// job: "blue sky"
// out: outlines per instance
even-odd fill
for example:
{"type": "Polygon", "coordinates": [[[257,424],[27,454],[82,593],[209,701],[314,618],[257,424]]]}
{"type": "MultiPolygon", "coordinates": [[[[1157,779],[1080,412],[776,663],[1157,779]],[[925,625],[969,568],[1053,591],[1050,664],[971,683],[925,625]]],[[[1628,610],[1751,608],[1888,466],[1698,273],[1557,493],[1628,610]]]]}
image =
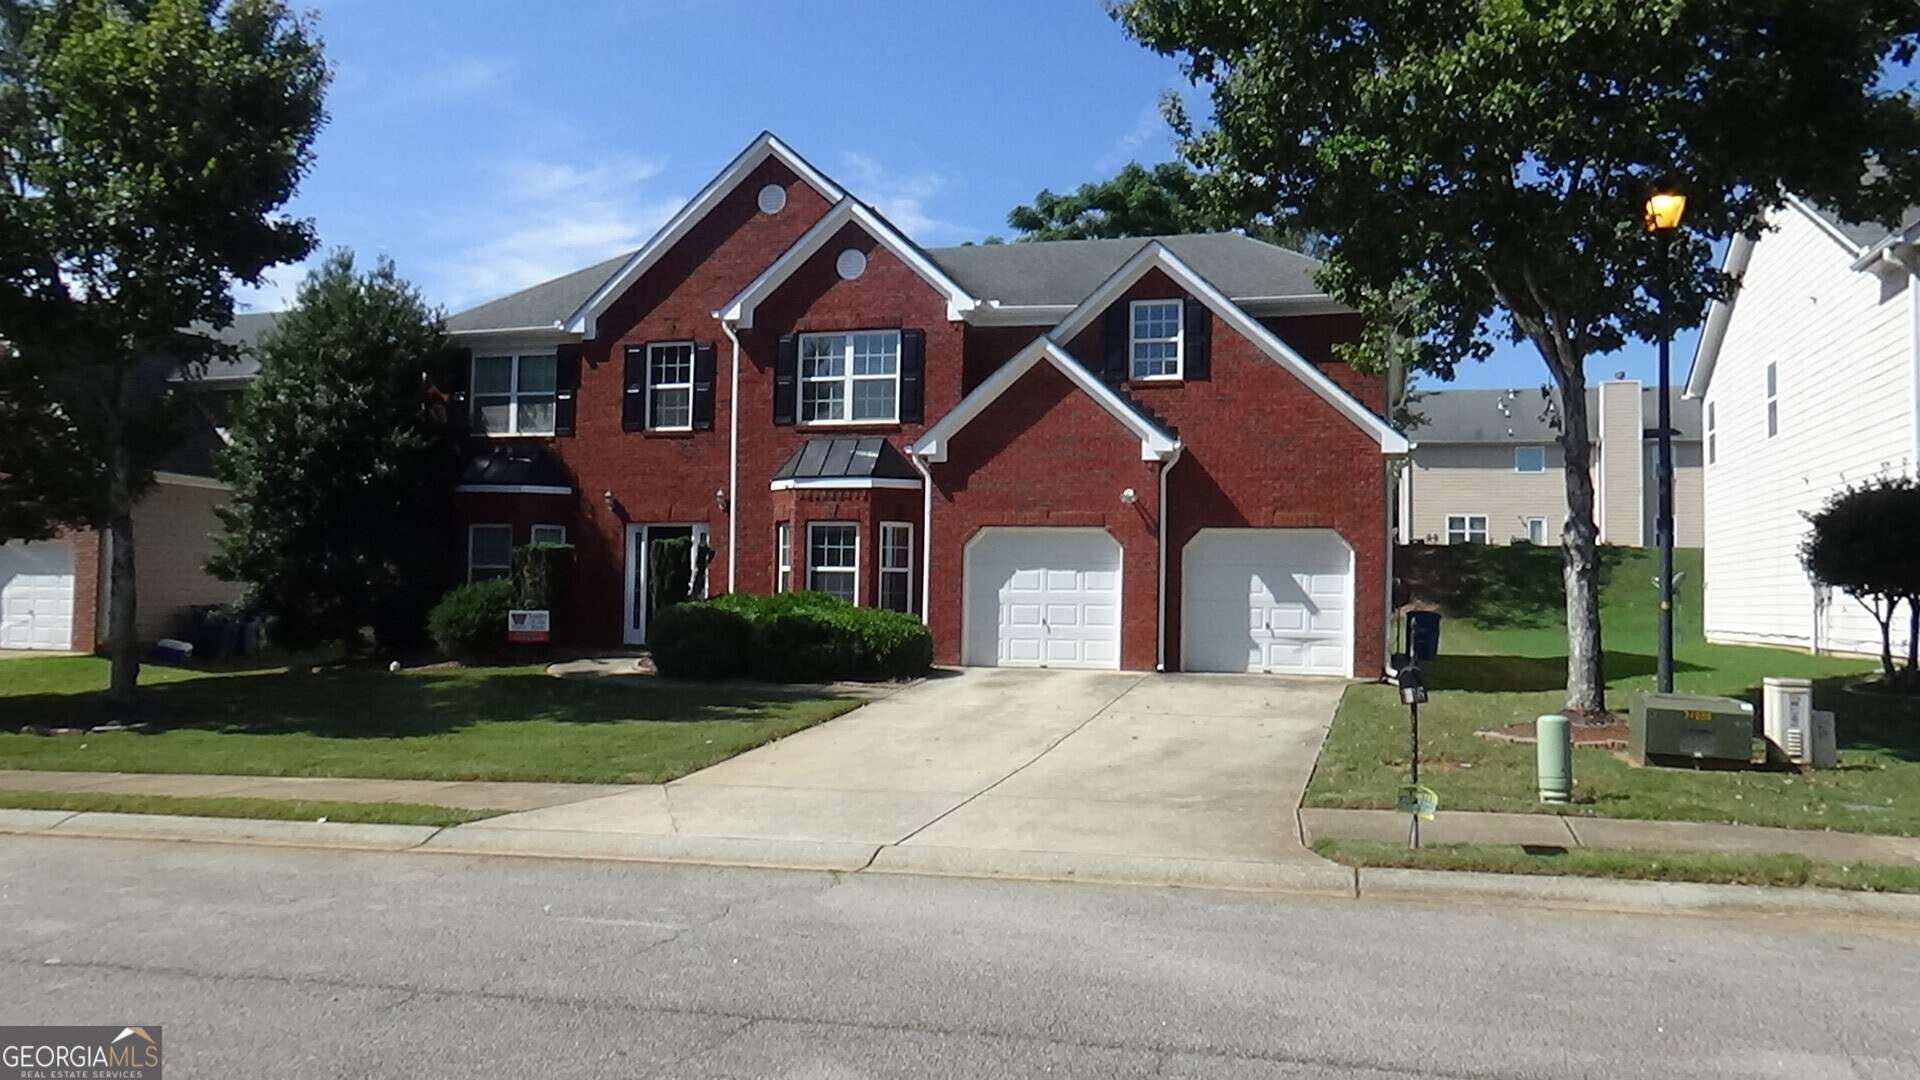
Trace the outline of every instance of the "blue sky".
{"type": "MultiPolygon", "coordinates": [[[[1172,158],[1172,139],[1156,108],[1164,91],[1185,88],[1176,64],[1126,40],[1097,0],[542,0],[304,0],[315,12],[336,74],[315,167],[291,209],[316,221],[324,250],[345,245],[363,258],[385,254],[436,303],[453,311],[638,246],[761,130],[769,129],[929,247],[1007,233],[1005,213],[1045,187],[1061,190],[1109,175],[1127,161],[1172,158]]],[[[1463,368],[1455,385],[1528,387],[1547,377],[1532,349],[1508,348],[1489,363],[1463,368]]],[[[303,270],[283,267],[266,287],[242,294],[243,306],[257,310],[284,306],[303,270]]],[[[1638,347],[1590,364],[1593,379],[1621,370],[1651,381],[1654,352],[1638,347]]],[[[1691,345],[1676,349],[1676,372],[1684,372],[1691,345]]]]}

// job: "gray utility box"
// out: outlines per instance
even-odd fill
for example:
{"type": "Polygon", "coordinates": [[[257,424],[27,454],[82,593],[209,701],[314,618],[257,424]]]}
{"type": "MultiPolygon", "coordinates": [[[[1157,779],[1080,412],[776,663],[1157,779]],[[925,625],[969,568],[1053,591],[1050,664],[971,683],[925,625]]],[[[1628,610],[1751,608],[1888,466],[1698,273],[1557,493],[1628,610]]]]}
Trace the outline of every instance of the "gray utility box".
{"type": "Polygon", "coordinates": [[[1674,761],[1748,764],[1751,760],[1754,731],[1753,706],[1735,699],[1716,696],[1638,692],[1631,697],[1629,721],[1629,756],[1640,765],[1674,761]]]}

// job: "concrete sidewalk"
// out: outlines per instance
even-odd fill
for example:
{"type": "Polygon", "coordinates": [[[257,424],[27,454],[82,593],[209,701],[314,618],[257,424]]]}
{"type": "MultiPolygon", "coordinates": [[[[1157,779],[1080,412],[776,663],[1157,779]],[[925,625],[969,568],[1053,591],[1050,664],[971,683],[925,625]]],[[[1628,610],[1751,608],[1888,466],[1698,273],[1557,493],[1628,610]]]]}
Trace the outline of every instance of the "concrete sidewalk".
{"type": "MultiPolygon", "coordinates": [[[[1827,831],[1799,830],[1734,824],[1614,819],[1570,815],[1443,812],[1422,825],[1422,844],[1522,845],[1747,854],[1794,854],[1834,862],[1920,866],[1920,838],[1827,831]]],[[[1303,838],[1308,845],[1321,838],[1357,839],[1404,843],[1408,834],[1408,815],[1388,810],[1302,808],[1299,812],[1303,838]]]]}

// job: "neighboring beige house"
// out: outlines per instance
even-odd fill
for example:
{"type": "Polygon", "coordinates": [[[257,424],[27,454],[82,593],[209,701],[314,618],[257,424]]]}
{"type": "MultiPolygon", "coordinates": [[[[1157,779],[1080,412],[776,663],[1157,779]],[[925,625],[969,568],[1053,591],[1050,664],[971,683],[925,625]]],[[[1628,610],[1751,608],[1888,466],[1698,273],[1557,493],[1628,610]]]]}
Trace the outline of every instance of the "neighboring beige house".
{"type": "MultiPolygon", "coordinates": [[[[1462,389],[1416,392],[1410,406],[1418,421],[1405,432],[1414,445],[1398,511],[1400,543],[1558,543],[1567,511],[1557,400],[1536,388],[1525,390],[1462,389]]],[[[1614,380],[1588,390],[1588,412],[1595,438],[1596,518],[1602,543],[1648,547],[1655,542],[1658,393],[1633,380],[1614,380]]],[[[1683,400],[1677,387],[1673,394],[1676,546],[1697,547],[1703,542],[1700,404],[1683,400]]]]}
{"type": "MultiPolygon", "coordinates": [[[[1884,226],[1846,224],[1798,200],[1789,200],[1760,240],[1733,239],[1723,269],[1743,282],[1733,301],[1711,308],[1687,384],[1688,395],[1704,402],[1707,436],[1704,610],[1706,637],[1715,642],[1778,645],[1821,651],[1873,654],[1881,647],[1878,626],[1856,600],[1815,587],[1801,565],[1797,550],[1808,529],[1805,517],[1845,487],[1883,475],[1916,475],[1920,458],[1920,291],[1913,286],[1920,255],[1920,212],[1909,211],[1907,228],[1890,234],[1884,226]]],[[[1905,626],[1896,629],[1895,649],[1904,648],[1905,626]]]]}

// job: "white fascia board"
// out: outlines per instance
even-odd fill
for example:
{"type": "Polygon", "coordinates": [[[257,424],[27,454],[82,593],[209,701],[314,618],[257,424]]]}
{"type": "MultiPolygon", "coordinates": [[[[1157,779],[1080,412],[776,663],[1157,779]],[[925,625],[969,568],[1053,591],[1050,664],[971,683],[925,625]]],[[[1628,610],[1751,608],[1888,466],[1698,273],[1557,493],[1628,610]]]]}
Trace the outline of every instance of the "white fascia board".
{"type": "MultiPolygon", "coordinates": [[[[1683,398],[1700,401],[1706,395],[1720,351],[1726,336],[1740,287],[1737,280],[1734,294],[1725,299],[1717,299],[1711,303],[1703,331],[1697,342],[1693,360],[1683,388],[1683,398]]],[[[1724,273],[1737,279],[1743,276],[1749,266],[1753,250],[1759,242],[1737,233],[1730,242],[1722,267],[1724,273]]]]}
{"type": "Polygon", "coordinates": [[[512,494],[570,495],[574,493],[572,488],[558,486],[538,485],[503,485],[481,484],[462,484],[454,488],[455,492],[469,493],[512,494]]]}
{"type": "Polygon", "coordinates": [[[780,479],[771,481],[769,491],[830,489],[835,490],[860,490],[883,489],[920,490],[922,483],[916,479],[873,477],[815,477],[780,479]]]}
{"type": "Polygon", "coordinates": [[[1146,245],[1068,316],[1050,335],[1056,341],[1070,341],[1151,269],[1158,268],[1191,295],[1201,300],[1212,312],[1375,439],[1384,454],[1406,454],[1409,442],[1382,418],[1372,412],[1156,240],[1146,245]]]}
{"type": "Polygon", "coordinates": [[[1048,361],[1140,439],[1142,461],[1165,461],[1178,451],[1180,442],[1147,420],[1054,340],[1043,335],[991,375],[910,447],[908,452],[926,461],[945,462],[952,438],[1042,360],[1048,361]]]}
{"type": "Polygon", "coordinates": [[[804,263],[821,250],[830,239],[849,224],[855,224],[913,270],[934,289],[946,297],[949,320],[962,320],[980,304],[901,233],[859,201],[847,196],[836,205],[740,293],[716,313],[721,320],[742,329],[752,329],[755,309],[804,263]]]}
{"type": "Polygon", "coordinates": [[[751,172],[771,156],[779,160],[831,204],[847,197],[845,192],[770,132],[763,132],[683,207],[564,323],[566,329],[587,338],[595,337],[597,318],[700,221],[751,172]]]}
{"type": "Polygon", "coordinates": [[[153,476],[158,484],[208,490],[230,490],[230,486],[216,478],[162,471],[156,471],[153,476]]]}

